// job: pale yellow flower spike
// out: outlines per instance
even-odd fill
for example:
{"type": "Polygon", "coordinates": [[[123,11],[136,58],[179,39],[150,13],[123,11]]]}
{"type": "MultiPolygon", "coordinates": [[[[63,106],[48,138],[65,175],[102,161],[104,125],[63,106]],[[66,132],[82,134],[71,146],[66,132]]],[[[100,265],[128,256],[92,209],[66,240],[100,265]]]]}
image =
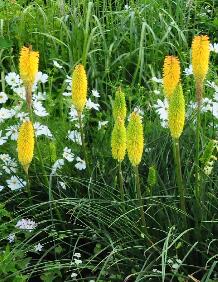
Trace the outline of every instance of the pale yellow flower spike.
{"type": "Polygon", "coordinates": [[[176,88],[170,100],[168,111],[169,128],[171,133],[172,138],[177,139],[179,138],[183,131],[185,119],[185,102],[184,98],[181,84],[179,82],[179,84],[176,88]]]}
{"type": "Polygon", "coordinates": [[[87,78],[85,70],[83,65],[81,64],[80,64],[76,66],[73,72],[72,79],[72,102],[76,109],[79,115],[81,114],[83,110],[87,100],[87,87],[88,89],[87,82],[87,78]]]}
{"type": "Polygon", "coordinates": [[[167,98],[170,99],[174,91],[180,80],[180,74],[181,72],[180,67],[180,63],[178,58],[174,56],[166,56],[164,61],[163,72],[163,81],[164,91],[167,98]]]}
{"type": "Polygon", "coordinates": [[[113,158],[119,161],[119,162],[123,160],[125,156],[126,150],[126,129],[124,123],[124,122],[121,118],[117,120],[114,126],[112,133],[111,143],[112,153],[113,158]]]}
{"type": "Polygon", "coordinates": [[[35,51],[32,51],[32,47],[28,47],[22,47],[21,51],[20,52],[19,66],[20,76],[23,81],[26,91],[26,97],[27,103],[29,107],[30,108],[32,101],[32,87],[36,77],[37,71],[38,73],[39,56],[39,52],[35,51]]]}
{"type": "Polygon", "coordinates": [[[17,143],[18,158],[26,173],[28,174],[28,169],[31,162],[33,158],[34,148],[34,129],[31,121],[24,121],[19,130],[18,138],[17,143]]]}
{"type": "Polygon", "coordinates": [[[192,64],[194,77],[197,83],[198,82],[202,82],[202,84],[204,80],[208,71],[209,63],[210,46],[209,48],[210,43],[209,39],[207,35],[198,35],[200,36],[195,36],[192,42],[192,64]]]}
{"type": "Polygon", "coordinates": [[[133,112],[130,117],[130,119],[129,123],[127,127],[127,148],[128,156],[130,161],[133,166],[137,166],[141,162],[144,144],[143,132],[143,128],[140,116],[135,112],[133,112]]]}

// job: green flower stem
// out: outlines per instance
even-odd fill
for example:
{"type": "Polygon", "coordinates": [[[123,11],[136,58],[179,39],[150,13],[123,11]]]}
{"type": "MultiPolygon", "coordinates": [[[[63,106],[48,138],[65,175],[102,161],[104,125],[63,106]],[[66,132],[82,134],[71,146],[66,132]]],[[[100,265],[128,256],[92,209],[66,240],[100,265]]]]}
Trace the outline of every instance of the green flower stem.
{"type": "Polygon", "coordinates": [[[140,179],[139,177],[138,166],[134,166],[135,178],[136,189],[137,195],[138,200],[140,209],[141,222],[143,227],[143,230],[145,234],[148,234],[147,229],[145,217],[143,206],[144,206],[141,194],[140,179]]]}
{"type": "Polygon", "coordinates": [[[91,175],[89,164],[88,159],[87,152],[86,148],[85,139],[83,128],[82,119],[81,114],[79,114],[79,121],[80,131],[82,143],[82,145],[84,157],[88,171],[89,175],[91,175]]]}
{"type": "Polygon", "coordinates": [[[121,199],[123,203],[124,201],[124,193],[123,180],[122,171],[122,167],[121,166],[122,162],[120,160],[119,165],[119,184],[121,199]]]}
{"type": "Polygon", "coordinates": [[[26,183],[27,183],[26,187],[28,195],[30,205],[32,205],[31,188],[30,190],[30,181],[29,176],[27,171],[26,176],[26,183]]]}
{"type": "Polygon", "coordinates": [[[180,198],[180,207],[183,212],[186,213],[185,196],[185,188],[183,182],[181,167],[180,154],[179,143],[179,139],[173,139],[173,144],[174,158],[176,169],[176,178],[179,192],[180,198]]]}

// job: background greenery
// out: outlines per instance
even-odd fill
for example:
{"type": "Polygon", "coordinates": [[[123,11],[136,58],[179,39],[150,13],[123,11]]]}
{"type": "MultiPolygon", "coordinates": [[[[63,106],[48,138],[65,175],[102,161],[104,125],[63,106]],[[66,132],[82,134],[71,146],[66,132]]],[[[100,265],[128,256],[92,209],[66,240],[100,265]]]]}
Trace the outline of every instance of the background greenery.
{"type": "MultiPolygon", "coordinates": [[[[92,3],[85,0],[60,1],[0,1],[0,55],[1,87],[5,91],[5,74],[11,71],[18,71],[19,50],[23,45],[32,44],[34,50],[40,51],[40,70],[50,75],[46,89],[48,98],[47,105],[50,115],[46,121],[55,137],[54,146],[46,139],[41,139],[38,144],[43,158],[42,163],[37,152],[30,170],[32,198],[31,206],[25,192],[2,192],[0,198],[2,203],[0,212],[1,224],[0,262],[1,281],[72,281],[71,272],[78,272],[77,281],[149,281],[194,281],[192,277],[205,282],[216,281],[217,269],[218,236],[217,217],[217,167],[214,168],[214,173],[203,180],[206,191],[205,203],[202,209],[203,217],[200,227],[196,228],[194,217],[196,213],[193,193],[194,123],[187,124],[181,140],[181,153],[183,170],[187,191],[188,213],[188,229],[181,227],[181,212],[178,208],[178,199],[173,161],[171,140],[168,130],[162,128],[152,109],[155,99],[153,92],[159,86],[149,79],[154,76],[161,77],[164,55],[173,54],[179,56],[183,69],[189,65],[191,40],[196,33],[207,33],[214,43],[218,41],[218,1],[166,0],[129,1],[127,4],[123,1],[97,0],[92,3]],[[110,137],[113,124],[111,116],[111,105],[115,90],[120,84],[125,90],[129,114],[137,104],[145,111],[144,124],[146,147],[153,150],[149,153],[144,153],[140,171],[143,193],[146,198],[146,217],[149,230],[158,247],[158,251],[148,246],[140,228],[133,173],[127,158],[123,164],[126,198],[125,211],[123,211],[118,190],[116,176],[117,166],[110,153],[110,137]],[[80,148],[67,143],[65,137],[70,127],[68,117],[69,101],[63,100],[64,80],[79,61],[86,65],[89,83],[89,90],[96,88],[101,95],[101,112],[87,114],[85,132],[92,172],[91,178],[84,172],[78,172],[71,165],[65,166],[61,175],[49,179],[50,169],[56,158],[51,156],[55,147],[55,155],[60,156],[65,146],[71,146],[74,152],[79,152],[80,148]],[[13,246],[8,244],[6,238],[20,217],[32,217],[41,225],[33,234],[19,233],[13,246]],[[148,171],[150,166],[155,166],[157,173],[157,182],[148,196],[148,171]],[[38,242],[43,243],[45,247],[42,253],[32,253],[32,245],[38,242]],[[72,263],[74,252],[81,252],[83,263],[77,266],[72,263]],[[101,131],[97,130],[97,120],[109,120],[108,128],[101,131]],[[52,60],[56,60],[65,67],[59,71],[54,69],[52,60]],[[175,263],[177,258],[182,261],[177,269],[173,268],[169,258],[175,263]],[[67,184],[67,190],[63,191],[58,185],[59,179],[67,184]],[[125,4],[129,5],[130,9],[125,9],[125,4]]],[[[204,128],[202,134],[205,144],[209,138],[216,138],[216,129],[207,129],[207,124],[211,121],[205,113],[203,117],[204,128]]],[[[184,87],[187,101],[194,97],[193,80],[184,78],[184,87]]],[[[217,56],[212,56],[209,79],[217,81],[217,56]]],[[[15,143],[10,143],[5,150],[16,158],[15,143]]],[[[14,103],[12,94],[10,104],[14,103]]]]}

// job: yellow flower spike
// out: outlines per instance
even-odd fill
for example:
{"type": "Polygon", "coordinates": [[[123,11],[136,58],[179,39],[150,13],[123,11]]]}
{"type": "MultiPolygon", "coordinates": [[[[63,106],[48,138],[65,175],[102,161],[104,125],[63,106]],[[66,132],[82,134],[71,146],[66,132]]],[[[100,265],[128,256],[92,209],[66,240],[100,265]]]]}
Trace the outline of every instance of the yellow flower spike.
{"type": "Polygon", "coordinates": [[[164,91],[167,98],[170,99],[176,87],[180,80],[180,74],[181,72],[180,67],[180,63],[178,58],[174,56],[166,56],[164,61],[163,72],[163,81],[164,91]]]}
{"type": "Polygon", "coordinates": [[[72,79],[72,101],[79,115],[81,114],[83,110],[87,100],[87,87],[88,89],[87,80],[87,76],[83,65],[82,64],[78,64],[75,68],[73,72],[72,79]]]}
{"type": "Polygon", "coordinates": [[[116,91],[115,96],[115,98],[113,106],[113,114],[114,120],[118,120],[116,119],[120,118],[125,121],[127,109],[126,108],[125,95],[121,90],[121,88],[120,88],[116,91]]]}
{"type": "Polygon", "coordinates": [[[144,144],[143,132],[143,128],[140,116],[135,112],[133,112],[130,117],[130,119],[129,123],[127,127],[127,148],[128,156],[130,161],[133,166],[136,166],[141,162],[144,144]]]}
{"type": "Polygon", "coordinates": [[[37,71],[38,73],[39,56],[39,52],[37,51],[32,51],[32,47],[28,47],[22,47],[21,52],[20,50],[19,66],[20,76],[23,81],[24,85],[26,89],[26,98],[28,106],[30,107],[32,102],[32,87],[36,77],[37,71]]]}
{"type": "Polygon", "coordinates": [[[197,83],[199,81],[203,82],[205,78],[208,71],[209,63],[210,46],[209,48],[210,43],[209,39],[207,35],[198,35],[200,36],[195,36],[192,42],[192,64],[194,77],[197,83]]]}
{"type": "Polygon", "coordinates": [[[26,173],[27,175],[28,173],[28,169],[33,157],[34,147],[34,129],[31,121],[24,121],[19,130],[18,138],[17,143],[18,158],[26,173]]]}
{"type": "Polygon", "coordinates": [[[113,158],[119,161],[119,162],[123,160],[125,156],[126,150],[126,129],[124,123],[125,122],[121,119],[118,119],[115,124],[112,132],[111,145],[112,150],[112,154],[113,158]]]}
{"type": "Polygon", "coordinates": [[[177,139],[179,138],[182,133],[184,127],[185,117],[185,101],[184,99],[182,87],[180,83],[179,83],[172,96],[170,100],[168,111],[168,121],[171,134],[172,138],[177,139]]]}

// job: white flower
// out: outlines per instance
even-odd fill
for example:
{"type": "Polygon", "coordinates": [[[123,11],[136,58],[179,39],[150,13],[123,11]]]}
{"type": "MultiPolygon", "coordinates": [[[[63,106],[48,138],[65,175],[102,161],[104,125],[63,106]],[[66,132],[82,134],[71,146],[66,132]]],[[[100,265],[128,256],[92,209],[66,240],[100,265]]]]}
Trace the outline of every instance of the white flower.
{"type": "Polygon", "coordinates": [[[163,80],[161,78],[153,77],[152,76],[151,80],[157,83],[158,83],[162,84],[163,82],[163,80]]]}
{"type": "Polygon", "coordinates": [[[207,80],[206,86],[207,85],[209,87],[214,89],[217,94],[218,92],[218,86],[215,82],[211,82],[207,80]]]}
{"type": "Polygon", "coordinates": [[[22,219],[18,221],[15,227],[20,229],[22,230],[26,230],[30,232],[34,230],[36,228],[38,224],[34,221],[29,219],[22,219]]]}
{"type": "Polygon", "coordinates": [[[0,130],[0,146],[7,142],[7,136],[2,136],[2,130],[0,130]]]}
{"type": "Polygon", "coordinates": [[[47,113],[45,108],[43,106],[41,101],[33,100],[33,105],[34,113],[39,116],[42,117],[44,117],[48,115],[48,113],[47,113]]]}
{"type": "MultiPolygon", "coordinates": [[[[70,114],[69,112],[70,118],[70,120],[73,121],[77,121],[78,119],[78,113],[74,106],[72,105],[70,109],[70,114]]],[[[82,117],[83,119],[83,114],[82,117]]]]}
{"type": "Polygon", "coordinates": [[[157,104],[154,105],[154,107],[161,120],[161,123],[162,127],[167,127],[168,115],[168,104],[167,99],[164,99],[164,101],[161,101],[159,98],[157,101],[157,104]]]}
{"type": "Polygon", "coordinates": [[[19,127],[18,125],[11,125],[13,126],[8,126],[10,127],[6,128],[7,133],[6,134],[7,137],[10,137],[11,140],[16,141],[18,137],[18,133],[19,127]]]}
{"type": "Polygon", "coordinates": [[[202,101],[202,103],[201,112],[205,112],[210,111],[212,112],[213,105],[213,101],[211,99],[207,98],[203,98],[202,101]]]}
{"type": "Polygon", "coordinates": [[[74,255],[72,256],[79,258],[81,258],[81,253],[74,253],[74,255]]]}
{"type": "Polygon", "coordinates": [[[55,60],[53,60],[53,65],[58,68],[61,69],[64,67],[62,66],[55,60]]]}
{"type": "Polygon", "coordinates": [[[213,102],[212,105],[212,113],[214,117],[218,119],[218,102],[213,102]]]}
{"type": "Polygon", "coordinates": [[[15,114],[15,111],[13,109],[9,110],[5,108],[1,108],[0,111],[0,122],[3,122],[4,120],[12,118],[15,114]]]}
{"type": "Polygon", "coordinates": [[[125,4],[124,9],[126,10],[130,10],[132,8],[127,4],[125,4]]]}
{"type": "Polygon", "coordinates": [[[74,130],[72,131],[68,131],[68,138],[74,142],[80,145],[82,145],[82,141],[80,132],[76,131],[78,130],[74,130]]]}
{"type": "Polygon", "coordinates": [[[84,160],[83,160],[79,157],[76,158],[77,163],[75,165],[76,168],[80,170],[82,170],[86,169],[86,164],[84,160]]]}
{"type": "Polygon", "coordinates": [[[68,78],[64,81],[68,84],[67,89],[68,90],[70,90],[71,92],[72,88],[72,78],[69,76],[66,77],[68,78]]]}
{"type": "Polygon", "coordinates": [[[16,173],[17,169],[17,162],[9,156],[5,162],[3,159],[4,165],[2,167],[7,174],[16,173]]]}
{"type": "Polygon", "coordinates": [[[78,274],[74,273],[72,273],[71,276],[71,278],[76,278],[78,274]]]}
{"type": "Polygon", "coordinates": [[[41,101],[46,100],[46,92],[41,93],[43,92],[38,92],[38,93],[33,95],[33,100],[37,101],[41,101]]]}
{"type": "Polygon", "coordinates": [[[70,162],[72,162],[74,159],[74,154],[72,153],[70,148],[66,147],[65,146],[63,154],[63,158],[64,158],[70,162]]]}
{"type": "Polygon", "coordinates": [[[40,243],[38,243],[38,244],[34,246],[35,253],[36,252],[41,252],[43,248],[43,245],[40,243]]]}
{"type": "Polygon", "coordinates": [[[35,132],[36,136],[40,136],[43,135],[47,137],[52,138],[53,136],[49,128],[45,125],[40,124],[39,122],[35,122],[34,125],[35,132]]]}
{"type": "Polygon", "coordinates": [[[8,95],[7,97],[6,93],[2,92],[0,92],[0,104],[4,104],[8,99],[8,95]]]}
{"type": "Polygon", "coordinates": [[[91,91],[93,96],[96,97],[100,97],[100,96],[99,92],[95,89],[94,89],[91,91]]]}
{"type": "Polygon", "coordinates": [[[66,184],[64,182],[60,181],[58,182],[62,189],[66,190],[66,184]]]}
{"type": "Polygon", "coordinates": [[[0,185],[0,193],[5,187],[0,185]]]}
{"type": "Polygon", "coordinates": [[[15,234],[14,233],[10,233],[7,238],[9,242],[9,243],[13,243],[15,240],[15,234]]]}
{"type": "Polygon", "coordinates": [[[160,92],[161,91],[157,90],[152,91],[157,95],[161,94],[160,93],[160,92]]]}
{"type": "Polygon", "coordinates": [[[19,75],[14,72],[12,72],[8,73],[5,77],[5,79],[8,85],[13,87],[13,88],[20,84],[20,79],[19,75]]]}
{"type": "Polygon", "coordinates": [[[134,112],[138,113],[142,118],[144,115],[144,111],[138,107],[135,107],[134,110],[134,112]]]}
{"type": "Polygon", "coordinates": [[[37,83],[40,82],[44,84],[48,81],[48,75],[47,74],[43,74],[40,70],[36,75],[35,82],[33,83],[37,83]]]}
{"type": "Polygon", "coordinates": [[[15,88],[13,88],[13,90],[21,99],[25,100],[26,98],[26,94],[25,87],[23,86],[19,86],[15,88]]]}
{"type": "Polygon", "coordinates": [[[20,112],[16,114],[16,117],[20,119],[21,122],[28,120],[29,120],[29,114],[24,112],[20,112]]]}
{"type": "Polygon", "coordinates": [[[193,68],[191,64],[190,64],[188,68],[185,68],[184,72],[185,76],[189,76],[193,74],[193,68]]]}
{"type": "Polygon", "coordinates": [[[86,108],[89,109],[94,109],[98,111],[99,111],[99,109],[100,105],[97,103],[92,102],[90,98],[89,98],[86,103],[86,108]]]}
{"type": "Polygon", "coordinates": [[[215,44],[210,44],[210,51],[217,53],[218,53],[218,43],[213,43],[215,44]]]}
{"type": "Polygon", "coordinates": [[[63,94],[61,95],[68,97],[72,95],[72,93],[70,92],[63,92],[63,94]]]}
{"type": "Polygon", "coordinates": [[[77,265],[81,264],[82,262],[82,260],[78,259],[74,259],[74,263],[77,265]]]}
{"type": "Polygon", "coordinates": [[[59,159],[53,164],[52,169],[52,170],[51,174],[54,175],[56,174],[57,170],[61,169],[64,164],[64,159],[59,159]]]}
{"type": "Polygon", "coordinates": [[[8,155],[10,154],[0,154],[0,159],[5,163],[9,162],[11,159],[12,158],[8,155]]]}
{"type": "Polygon", "coordinates": [[[26,181],[25,181],[20,178],[16,176],[11,176],[11,178],[7,180],[6,181],[8,186],[12,191],[21,189],[22,188],[26,186],[26,181]]]}
{"type": "Polygon", "coordinates": [[[107,125],[109,121],[99,121],[98,124],[98,130],[99,130],[103,127],[107,125]]]}

